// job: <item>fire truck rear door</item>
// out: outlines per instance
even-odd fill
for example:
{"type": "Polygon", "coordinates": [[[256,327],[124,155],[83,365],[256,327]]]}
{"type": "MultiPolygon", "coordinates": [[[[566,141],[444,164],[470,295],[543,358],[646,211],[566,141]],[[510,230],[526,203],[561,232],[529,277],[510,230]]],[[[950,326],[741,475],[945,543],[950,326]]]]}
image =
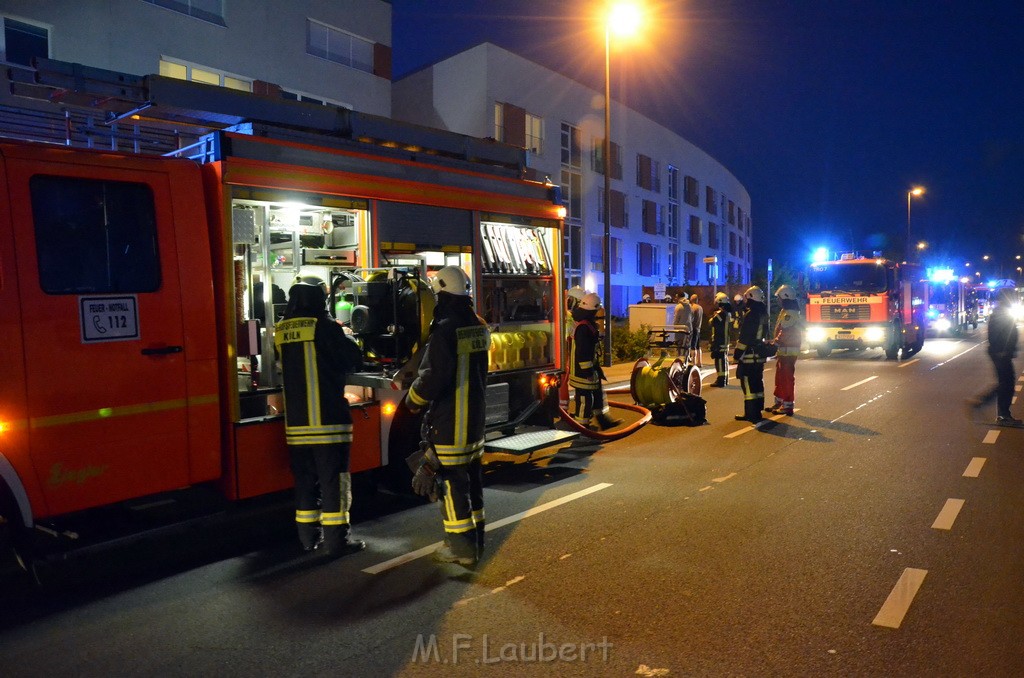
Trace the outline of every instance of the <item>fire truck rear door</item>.
{"type": "MultiPolygon", "coordinates": [[[[37,477],[42,486],[49,514],[59,514],[180,487],[188,482],[187,421],[182,310],[181,292],[170,196],[172,180],[161,160],[121,159],[92,155],[88,162],[58,162],[52,153],[40,160],[8,158],[8,171],[19,274],[29,422],[29,444],[37,477]]],[[[202,196],[196,170],[196,197],[202,196]]]]}

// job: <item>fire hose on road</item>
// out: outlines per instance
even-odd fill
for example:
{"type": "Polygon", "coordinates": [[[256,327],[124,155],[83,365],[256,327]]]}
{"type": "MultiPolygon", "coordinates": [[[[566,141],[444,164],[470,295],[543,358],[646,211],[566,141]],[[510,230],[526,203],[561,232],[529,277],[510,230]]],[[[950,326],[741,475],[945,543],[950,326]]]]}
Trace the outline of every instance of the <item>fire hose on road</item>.
{"type": "Polygon", "coordinates": [[[581,424],[560,404],[558,408],[561,417],[572,429],[589,438],[609,442],[623,438],[637,431],[653,419],[652,409],[658,410],[677,399],[680,393],[687,392],[699,395],[701,390],[701,379],[699,370],[678,358],[664,366],[664,356],[652,364],[644,357],[635,363],[631,373],[629,386],[606,390],[606,395],[630,393],[635,404],[629,404],[608,400],[608,406],[641,414],[640,419],[623,427],[607,431],[594,431],[581,424]]]}

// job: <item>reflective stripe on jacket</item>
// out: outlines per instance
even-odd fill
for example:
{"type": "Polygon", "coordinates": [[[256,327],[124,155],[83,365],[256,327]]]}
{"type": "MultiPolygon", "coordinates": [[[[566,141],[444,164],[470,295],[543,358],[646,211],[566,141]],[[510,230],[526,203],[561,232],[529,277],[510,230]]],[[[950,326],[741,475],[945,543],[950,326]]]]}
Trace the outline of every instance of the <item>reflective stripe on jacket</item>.
{"type": "Polygon", "coordinates": [[[587,390],[600,390],[601,364],[603,354],[598,327],[593,320],[584,320],[576,323],[570,348],[569,366],[570,370],[569,379],[569,384],[575,388],[587,390]]]}
{"type": "Polygon", "coordinates": [[[331,320],[309,317],[296,317],[279,322],[275,328],[275,345],[280,356],[283,374],[286,442],[290,445],[314,445],[352,442],[352,418],[344,392],[346,375],[358,368],[361,362],[361,353],[357,344],[345,335],[341,327],[331,320]]]}
{"type": "Polygon", "coordinates": [[[408,393],[411,403],[421,407],[430,404],[426,416],[430,431],[430,439],[442,463],[448,465],[468,463],[483,450],[486,406],[485,402],[490,334],[484,321],[468,305],[455,307],[448,316],[436,321],[428,339],[418,374],[408,393]]]}

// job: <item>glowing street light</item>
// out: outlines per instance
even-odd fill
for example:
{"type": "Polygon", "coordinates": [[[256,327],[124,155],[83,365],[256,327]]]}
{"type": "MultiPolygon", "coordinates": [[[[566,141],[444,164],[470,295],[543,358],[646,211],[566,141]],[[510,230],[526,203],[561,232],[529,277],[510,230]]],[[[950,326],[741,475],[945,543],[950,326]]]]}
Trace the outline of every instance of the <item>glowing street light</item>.
{"type": "Polygon", "coordinates": [[[926,249],[927,249],[928,245],[925,241],[919,241],[916,246],[918,251],[922,251],[926,249]]]}
{"type": "Polygon", "coordinates": [[[611,325],[611,240],[610,230],[611,210],[611,105],[610,62],[611,40],[612,32],[619,38],[628,38],[637,33],[642,23],[642,12],[637,4],[623,1],[609,4],[604,18],[605,38],[605,100],[603,158],[604,182],[604,236],[603,249],[604,285],[603,304],[605,308],[606,322],[604,341],[604,366],[610,366],[612,358],[611,325]]]}
{"type": "Polygon", "coordinates": [[[911,197],[919,197],[925,193],[925,187],[917,186],[910,189],[907,193],[907,223],[906,246],[906,255],[909,262],[910,258],[911,228],[911,197]]]}

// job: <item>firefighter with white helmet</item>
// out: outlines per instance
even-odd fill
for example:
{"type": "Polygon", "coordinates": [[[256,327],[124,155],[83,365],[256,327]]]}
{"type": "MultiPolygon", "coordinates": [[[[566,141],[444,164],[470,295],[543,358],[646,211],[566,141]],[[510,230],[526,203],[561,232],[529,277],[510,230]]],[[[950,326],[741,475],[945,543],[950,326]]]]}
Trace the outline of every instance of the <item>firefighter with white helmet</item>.
{"type": "Polygon", "coordinates": [[[784,284],[776,290],[775,295],[780,301],[781,309],[775,327],[773,340],[777,348],[777,359],[775,377],[774,406],[768,410],[775,414],[793,415],[795,398],[795,365],[800,352],[800,345],[804,330],[804,323],[800,312],[795,289],[789,285],[784,284]]]}
{"type": "Polygon", "coordinates": [[[601,304],[599,296],[592,292],[584,295],[580,302],[571,312],[575,325],[573,331],[573,338],[569,353],[569,384],[575,389],[576,417],[577,423],[592,429],[596,427],[590,423],[592,418],[596,421],[597,428],[606,429],[620,425],[622,421],[611,417],[601,382],[604,377],[602,366],[603,354],[601,336],[596,320],[601,304]]]}
{"type": "Polygon", "coordinates": [[[445,266],[430,280],[437,297],[433,320],[418,373],[406,396],[405,405],[414,412],[426,409],[424,420],[425,441],[420,445],[423,455],[413,478],[413,488],[418,494],[431,497],[441,496],[442,518],[446,538],[444,544],[435,554],[435,560],[472,567],[478,562],[483,550],[485,524],[481,461],[484,445],[485,397],[490,337],[485,321],[475,313],[469,276],[459,266],[445,266]]]}
{"type": "Polygon", "coordinates": [[[715,381],[710,385],[716,387],[725,387],[728,383],[728,359],[729,337],[732,321],[732,309],[727,295],[719,291],[715,296],[715,310],[710,318],[711,334],[709,344],[709,349],[715,365],[717,375],[715,381]]]}
{"type": "Polygon", "coordinates": [[[744,294],[744,307],[740,322],[739,335],[734,354],[734,360],[738,363],[737,376],[740,380],[744,395],[744,414],[735,416],[736,420],[758,424],[762,419],[761,411],[764,405],[764,395],[763,372],[766,359],[765,340],[768,320],[764,293],[759,287],[751,286],[744,294]]]}

